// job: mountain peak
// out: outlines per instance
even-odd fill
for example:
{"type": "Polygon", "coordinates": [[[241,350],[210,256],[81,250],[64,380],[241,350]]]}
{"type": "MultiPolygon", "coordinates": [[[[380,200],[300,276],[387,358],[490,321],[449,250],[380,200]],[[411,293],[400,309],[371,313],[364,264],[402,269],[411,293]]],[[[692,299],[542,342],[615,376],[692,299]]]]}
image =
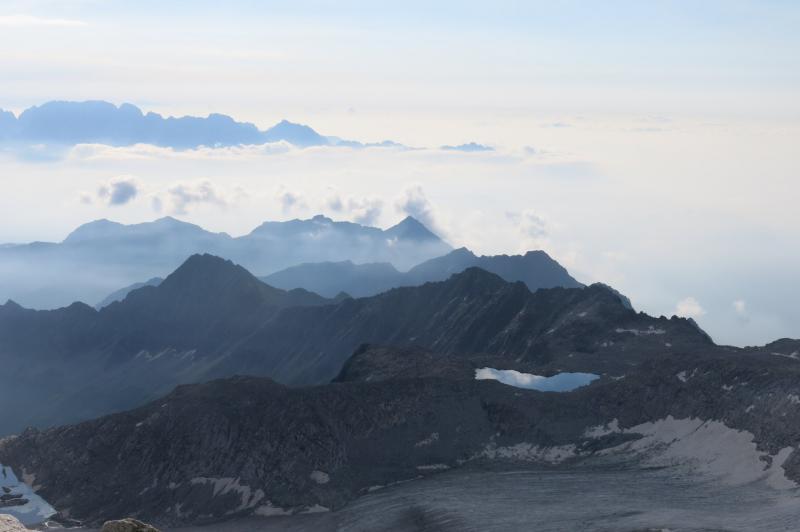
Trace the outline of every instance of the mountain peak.
{"type": "Polygon", "coordinates": [[[385,233],[392,238],[404,240],[427,241],[442,241],[439,237],[414,217],[409,215],[400,222],[386,230],[385,233]]]}
{"type": "Polygon", "coordinates": [[[165,279],[161,286],[167,286],[171,283],[191,277],[195,277],[199,275],[203,277],[207,277],[212,275],[223,274],[227,276],[238,276],[242,278],[251,278],[257,281],[248,271],[230,261],[217,256],[205,253],[192,255],[180,266],[165,279]]]}
{"type": "Polygon", "coordinates": [[[284,119],[277,124],[263,132],[264,141],[271,142],[286,141],[293,145],[302,147],[328,145],[329,143],[328,139],[318,133],[312,127],[302,124],[294,123],[284,119]]]}
{"type": "Polygon", "coordinates": [[[72,243],[109,236],[124,226],[122,224],[103,218],[82,224],[74,230],[65,238],[64,242],[72,243]]]}

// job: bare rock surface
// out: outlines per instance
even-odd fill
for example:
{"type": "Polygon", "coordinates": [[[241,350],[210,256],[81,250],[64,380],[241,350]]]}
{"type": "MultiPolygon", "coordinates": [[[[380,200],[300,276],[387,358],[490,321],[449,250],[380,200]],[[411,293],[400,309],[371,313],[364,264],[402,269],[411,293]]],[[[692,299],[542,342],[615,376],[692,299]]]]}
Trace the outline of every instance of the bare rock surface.
{"type": "Polygon", "coordinates": [[[6,514],[0,514],[0,532],[28,532],[28,529],[16,518],[10,515],[6,514]]]}
{"type": "Polygon", "coordinates": [[[126,518],[121,520],[107,521],[102,527],[101,532],[159,532],[159,530],[147,524],[132,518],[126,518]]]}

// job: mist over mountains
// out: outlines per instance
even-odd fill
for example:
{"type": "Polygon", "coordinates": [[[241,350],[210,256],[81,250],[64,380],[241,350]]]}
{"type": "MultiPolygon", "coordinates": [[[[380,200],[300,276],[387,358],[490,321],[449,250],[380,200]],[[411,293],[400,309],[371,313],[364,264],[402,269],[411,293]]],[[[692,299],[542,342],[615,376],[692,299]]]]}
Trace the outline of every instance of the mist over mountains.
{"type": "MultiPolygon", "coordinates": [[[[61,243],[36,243],[2,247],[0,265],[26,265],[33,287],[45,287],[48,274],[67,290],[94,288],[124,275],[140,275],[138,284],[111,292],[97,308],[78,302],[52,310],[31,310],[11,300],[0,306],[0,462],[35,488],[63,523],[97,525],[110,518],[133,514],[164,526],[253,517],[331,512],[330,523],[351,510],[356,520],[376,519],[349,506],[388,486],[448,472],[457,476],[478,469],[491,478],[509,468],[593,475],[598,471],[648,471],[666,466],[671,476],[702,471],[700,482],[717,482],[710,475],[735,475],[735,481],[789,491],[800,481],[796,436],[786,419],[796,419],[798,341],[785,339],[757,348],[720,347],[692,319],[656,317],[635,311],[626,297],[605,284],[582,285],[542,250],[515,256],[477,256],[465,248],[454,249],[413,217],[385,230],[321,217],[264,224],[238,239],[169,218],[132,226],[101,220],[80,226],[61,243]],[[260,267],[284,267],[260,278],[242,264],[207,252],[192,254],[164,278],[143,275],[199,247],[238,257],[260,267]],[[530,382],[581,377],[578,387],[542,391],[530,382]],[[87,281],[108,272],[102,283],[87,281]],[[410,257],[425,259],[412,266],[410,257]]],[[[403,510],[389,529],[415,530],[416,512],[403,510]]],[[[26,280],[19,273],[4,280],[9,290],[26,280]]],[[[378,515],[394,515],[391,507],[379,506],[378,515]]]]}
{"type": "Polygon", "coordinates": [[[341,222],[319,215],[310,219],[263,223],[248,234],[240,237],[206,231],[198,226],[168,217],[140,224],[126,225],[106,220],[99,220],[79,226],[60,243],[36,243],[0,247],[0,300],[11,299],[25,306],[35,308],[55,308],[79,301],[95,304],[121,288],[156,277],[163,277],[175,269],[192,254],[208,253],[231,259],[258,275],[265,275],[302,263],[326,261],[388,262],[403,270],[451,251],[451,247],[414,218],[408,217],[396,225],[385,230],[349,222],[341,222]]]}

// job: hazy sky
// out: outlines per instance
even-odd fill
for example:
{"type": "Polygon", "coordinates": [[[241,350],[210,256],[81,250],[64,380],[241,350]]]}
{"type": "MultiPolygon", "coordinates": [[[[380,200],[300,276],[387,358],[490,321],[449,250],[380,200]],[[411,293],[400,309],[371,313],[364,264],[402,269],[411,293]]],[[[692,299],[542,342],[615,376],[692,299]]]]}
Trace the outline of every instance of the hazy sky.
{"type": "Polygon", "coordinates": [[[554,255],[582,281],[605,280],[630,296],[637,308],[656,314],[693,315],[718,341],[739,344],[761,343],[782,336],[800,337],[800,222],[797,141],[800,131],[800,3],[792,1],[462,2],[308,2],[206,1],[0,0],[0,107],[17,112],[52,99],[127,102],[168,115],[224,113],[265,128],[284,118],[309,124],[322,133],[365,141],[392,139],[411,146],[428,147],[474,141],[496,147],[496,152],[471,154],[424,150],[261,147],[175,151],[144,146],[121,148],[82,145],[63,153],[41,153],[42,148],[0,153],[0,241],[61,240],[75,225],[100,217],[135,223],[169,213],[212,229],[240,235],[264,220],[303,217],[317,213],[389,226],[409,211],[430,223],[452,243],[483,253],[510,253],[540,247],[554,255]],[[122,182],[136,189],[120,203],[107,193],[122,182]]]}

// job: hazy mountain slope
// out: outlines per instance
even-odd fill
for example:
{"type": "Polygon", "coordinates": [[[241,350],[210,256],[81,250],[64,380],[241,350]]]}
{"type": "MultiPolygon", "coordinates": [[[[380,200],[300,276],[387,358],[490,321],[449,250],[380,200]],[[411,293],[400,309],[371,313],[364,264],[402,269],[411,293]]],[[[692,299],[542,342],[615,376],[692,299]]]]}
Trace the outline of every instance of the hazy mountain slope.
{"type": "Polygon", "coordinates": [[[470,267],[477,267],[498,275],[506,281],[523,281],[532,292],[541,288],[565,287],[570,288],[582,286],[559,264],[542,251],[532,251],[520,256],[477,256],[465,248],[460,248],[440,257],[428,260],[412,268],[407,272],[399,272],[390,265],[378,263],[354,264],[350,261],[338,263],[309,263],[291,267],[261,278],[268,284],[286,289],[301,287],[328,297],[344,292],[356,297],[371,296],[395,287],[420,285],[432,281],[441,281],[470,267]]]}
{"type": "Polygon", "coordinates": [[[351,261],[335,262],[307,263],[291,267],[261,278],[262,281],[270,285],[286,289],[301,287],[328,297],[332,297],[343,292],[355,297],[364,297],[374,295],[388,290],[392,288],[404,285],[405,276],[389,263],[377,263],[355,264],[351,261]]]}
{"type": "Polygon", "coordinates": [[[31,308],[56,308],[77,301],[92,302],[99,301],[123,287],[155,277],[164,277],[192,254],[209,253],[231,259],[261,276],[300,263],[326,261],[387,262],[405,268],[450,251],[450,246],[431,233],[397,232],[396,227],[410,223],[406,221],[386,230],[347,222],[337,222],[323,216],[316,216],[311,219],[264,223],[249,234],[235,239],[224,233],[211,233],[197,226],[168,217],[142,224],[125,225],[102,219],[76,228],[62,243],[35,243],[0,248],[0,301],[11,299],[31,308]]]}
{"type": "MultiPolygon", "coordinates": [[[[566,469],[596,459],[606,466],[593,469],[600,473],[617,459],[628,469],[666,467],[702,482],[758,482],[776,489],[790,489],[800,477],[798,412],[792,399],[800,394],[797,362],[784,357],[736,351],[672,355],[632,368],[624,380],[605,379],[570,393],[542,393],[474,379],[471,374],[445,368],[471,364],[467,355],[442,356],[412,349],[370,348],[358,351],[338,383],[308,388],[288,389],[267,379],[237,378],[184,387],[142,408],[69,427],[28,432],[0,442],[0,461],[29,476],[50,504],[74,517],[94,522],[121,515],[134,515],[163,524],[337,507],[380,486],[479,463],[482,471],[542,466],[566,469]],[[373,381],[371,372],[350,372],[355,367],[381,369],[384,377],[373,381]]],[[[591,481],[592,467],[582,472],[591,481]]]]}
{"type": "Polygon", "coordinates": [[[138,282],[122,288],[108,295],[101,301],[95,304],[95,309],[99,310],[114,302],[124,300],[128,294],[134,290],[147,286],[157,286],[164,280],[159,277],[155,277],[143,282],[138,282]]]}
{"type": "Polygon", "coordinates": [[[216,356],[233,349],[249,334],[285,306],[326,304],[332,301],[303,290],[282,291],[263,284],[242,268],[224,260],[206,255],[191,257],[158,287],[144,287],[134,291],[122,302],[115,302],[99,311],[80,303],[52,311],[27,310],[11,302],[0,306],[0,400],[6,407],[0,415],[0,434],[18,430],[29,425],[45,425],[66,420],[78,420],[133,406],[180,383],[198,381],[216,356]]]}
{"type": "Polygon", "coordinates": [[[563,368],[618,375],[648,359],[682,351],[714,348],[707,336],[688,320],[654,318],[626,309],[619,297],[603,286],[569,289],[545,289],[532,293],[521,282],[509,283],[495,275],[473,267],[442,282],[395,289],[375,297],[332,301],[302,290],[282,291],[265,285],[234,263],[210,256],[193,256],[157,287],[145,287],[131,292],[125,300],[96,311],[83,303],[54,311],[30,311],[11,303],[0,307],[0,365],[9,370],[0,373],[0,399],[11,406],[0,414],[0,434],[16,431],[28,424],[43,426],[82,419],[130,407],[164,393],[176,385],[241,374],[268,376],[287,384],[321,384],[334,378],[355,348],[364,342],[424,346],[441,353],[485,353],[513,359],[517,368],[553,372],[563,368]]]}

